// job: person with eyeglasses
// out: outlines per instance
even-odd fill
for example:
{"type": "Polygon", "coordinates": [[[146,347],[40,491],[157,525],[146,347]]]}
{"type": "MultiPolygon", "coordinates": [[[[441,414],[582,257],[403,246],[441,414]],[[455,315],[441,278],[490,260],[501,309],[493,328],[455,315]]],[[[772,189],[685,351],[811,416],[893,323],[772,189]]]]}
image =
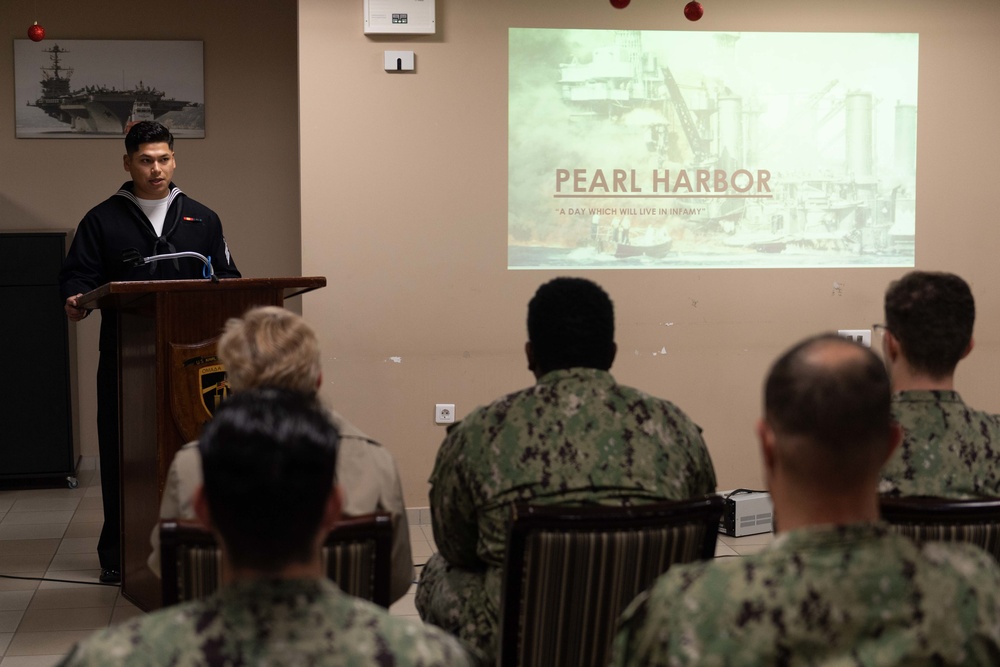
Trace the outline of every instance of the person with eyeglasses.
{"type": "Polygon", "coordinates": [[[975,305],[970,287],[961,277],[950,273],[914,271],[891,283],[885,295],[885,324],[874,326],[882,335],[883,356],[891,377],[893,392],[893,416],[903,429],[904,437],[901,445],[882,470],[881,493],[896,496],[918,495],[963,498],[1000,495],[1000,416],[968,407],[955,388],[954,377],[957,365],[974,347],[973,332],[975,305]]]}

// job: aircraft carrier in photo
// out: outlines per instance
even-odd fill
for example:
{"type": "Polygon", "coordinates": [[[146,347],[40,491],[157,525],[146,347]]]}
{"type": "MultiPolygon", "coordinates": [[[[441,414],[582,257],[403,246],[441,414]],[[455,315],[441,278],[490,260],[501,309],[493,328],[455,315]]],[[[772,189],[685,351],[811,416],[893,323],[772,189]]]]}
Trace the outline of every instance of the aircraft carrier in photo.
{"type": "MultiPolygon", "coordinates": [[[[71,89],[71,79],[74,69],[63,64],[62,57],[70,51],[55,44],[44,52],[49,54],[50,65],[42,67],[41,96],[29,104],[42,110],[49,116],[70,126],[73,131],[84,133],[122,133],[135,121],[150,118],[161,120],[167,114],[181,115],[176,126],[183,127],[191,123],[183,121],[185,116],[191,115],[195,126],[199,124],[197,116],[203,117],[203,107],[189,102],[168,97],[165,92],[140,82],[132,89],[95,85],[71,89]]],[[[170,126],[176,123],[163,123],[170,126]]]]}

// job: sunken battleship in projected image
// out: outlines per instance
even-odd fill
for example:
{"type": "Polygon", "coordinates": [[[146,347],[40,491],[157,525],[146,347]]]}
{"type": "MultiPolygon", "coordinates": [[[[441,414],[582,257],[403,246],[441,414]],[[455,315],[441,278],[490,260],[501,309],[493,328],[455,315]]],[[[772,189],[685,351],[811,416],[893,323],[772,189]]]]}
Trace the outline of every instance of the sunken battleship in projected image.
{"type": "MultiPolygon", "coordinates": [[[[606,137],[592,153],[623,143],[633,145],[640,173],[689,173],[689,184],[659,190],[672,195],[655,202],[657,214],[628,219],[612,196],[603,202],[591,183],[579,217],[589,225],[589,236],[580,242],[616,258],[676,256],[680,253],[778,253],[811,255],[818,258],[875,256],[912,265],[915,227],[916,105],[880,101],[872,92],[850,88],[837,80],[804,83],[810,90],[789,90],[779,95],[737,90],[739,83],[700,73],[683,82],[651,48],[644,49],[642,31],[615,31],[614,43],[594,50],[589,60],[577,59],[559,66],[559,93],[575,124],[583,123],[594,136],[606,137]],[[770,177],[766,196],[738,196],[734,175],[742,170],[749,175],[766,169],[770,177]],[[877,114],[893,114],[894,140],[892,155],[878,155],[875,138],[877,114]],[[726,195],[696,187],[696,173],[709,180],[718,172],[731,179],[726,195]],[[781,127],[760,122],[769,107],[782,109],[781,127]]],[[[718,33],[714,38],[717,61],[733,65],[716,71],[737,71],[739,34],[718,33]]]]}
{"type": "Polygon", "coordinates": [[[159,119],[166,114],[197,106],[189,102],[166,97],[164,92],[140,82],[132,89],[111,87],[104,85],[83,87],[72,90],[70,80],[74,70],[64,65],[62,56],[70,52],[56,44],[43,51],[49,54],[50,65],[42,67],[41,96],[28,104],[42,110],[49,116],[68,125],[76,132],[89,133],[124,133],[131,124],[140,120],[159,119]]]}

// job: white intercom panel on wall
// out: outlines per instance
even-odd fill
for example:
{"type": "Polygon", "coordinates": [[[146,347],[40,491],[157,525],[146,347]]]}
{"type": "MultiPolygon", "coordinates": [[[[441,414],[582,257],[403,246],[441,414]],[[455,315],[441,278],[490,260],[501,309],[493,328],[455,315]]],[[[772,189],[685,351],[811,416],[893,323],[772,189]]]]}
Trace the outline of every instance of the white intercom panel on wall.
{"type": "Polygon", "coordinates": [[[364,0],[364,8],[365,34],[432,34],[436,32],[435,13],[435,0],[364,0]]]}

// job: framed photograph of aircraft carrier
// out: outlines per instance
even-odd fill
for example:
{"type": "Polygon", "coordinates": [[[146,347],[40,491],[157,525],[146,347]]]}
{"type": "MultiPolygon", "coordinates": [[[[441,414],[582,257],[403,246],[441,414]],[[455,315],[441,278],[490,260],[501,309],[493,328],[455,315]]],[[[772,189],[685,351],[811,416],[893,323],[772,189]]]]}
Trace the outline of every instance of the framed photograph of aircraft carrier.
{"type": "Polygon", "coordinates": [[[16,137],[55,139],[90,138],[121,138],[134,123],[144,120],[156,120],[165,124],[177,138],[205,138],[204,71],[203,42],[166,40],[46,40],[37,42],[14,39],[16,137]]]}

